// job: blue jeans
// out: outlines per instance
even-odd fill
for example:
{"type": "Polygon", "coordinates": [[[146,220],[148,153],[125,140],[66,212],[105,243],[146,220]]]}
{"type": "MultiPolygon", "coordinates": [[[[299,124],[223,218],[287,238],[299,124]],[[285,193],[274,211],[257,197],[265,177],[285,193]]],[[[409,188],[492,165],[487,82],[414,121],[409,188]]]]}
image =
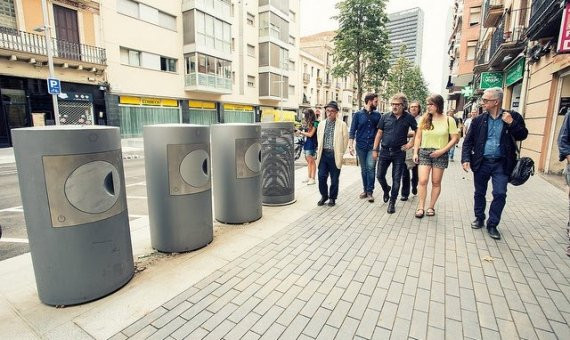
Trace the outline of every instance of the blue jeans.
{"type": "Polygon", "coordinates": [[[323,150],[320,161],[319,160],[318,173],[319,189],[321,196],[325,198],[336,199],[338,195],[339,185],[339,178],[341,170],[336,167],[334,152],[323,150]],[[331,179],[330,192],[328,186],[327,182],[329,175],[331,179]]]}
{"type": "Polygon", "coordinates": [[[495,227],[499,224],[502,212],[506,203],[506,195],[509,176],[504,173],[502,161],[495,161],[483,160],[478,170],[474,174],[474,184],[475,188],[474,199],[474,211],[476,219],[485,220],[486,194],[489,181],[491,178],[493,190],[493,199],[490,206],[489,214],[489,218],[487,221],[487,227],[493,226],[495,227]]]}
{"type": "Polygon", "coordinates": [[[392,185],[390,197],[391,202],[397,199],[400,188],[402,174],[405,168],[407,170],[405,163],[406,152],[399,149],[391,151],[383,148],[380,151],[378,162],[377,178],[384,192],[388,191],[388,185],[386,179],[386,174],[389,166],[392,164],[392,185]]]}
{"type": "Polygon", "coordinates": [[[372,153],[373,155],[373,150],[362,150],[356,147],[357,157],[358,157],[361,169],[361,174],[364,192],[372,194],[374,189],[375,181],[375,175],[376,163],[373,158],[372,153]]]}
{"type": "Polygon", "coordinates": [[[455,144],[449,151],[448,153],[449,155],[449,159],[452,160],[454,159],[455,148],[455,144]]]}

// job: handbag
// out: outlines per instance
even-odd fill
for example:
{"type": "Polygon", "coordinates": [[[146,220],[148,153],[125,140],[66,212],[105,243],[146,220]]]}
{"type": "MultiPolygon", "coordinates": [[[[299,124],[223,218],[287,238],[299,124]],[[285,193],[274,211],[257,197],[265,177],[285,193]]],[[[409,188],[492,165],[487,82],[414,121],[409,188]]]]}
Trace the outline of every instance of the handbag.
{"type": "Polygon", "coordinates": [[[509,183],[515,186],[523,185],[531,176],[533,176],[535,171],[534,162],[531,158],[527,157],[520,157],[520,150],[516,143],[515,138],[511,136],[516,148],[517,159],[515,165],[511,174],[509,178],[509,183]]]}

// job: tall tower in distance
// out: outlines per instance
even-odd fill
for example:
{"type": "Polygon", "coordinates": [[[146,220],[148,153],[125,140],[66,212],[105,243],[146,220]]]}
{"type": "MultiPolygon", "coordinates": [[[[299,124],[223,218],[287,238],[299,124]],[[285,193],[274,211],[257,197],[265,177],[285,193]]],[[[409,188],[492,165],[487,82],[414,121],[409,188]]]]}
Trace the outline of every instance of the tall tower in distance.
{"type": "Polygon", "coordinates": [[[391,54],[390,59],[390,64],[393,65],[400,55],[401,46],[405,44],[406,48],[403,54],[407,59],[415,65],[421,66],[421,61],[423,37],[423,12],[419,7],[388,14],[388,29],[390,44],[390,50],[391,54]]]}

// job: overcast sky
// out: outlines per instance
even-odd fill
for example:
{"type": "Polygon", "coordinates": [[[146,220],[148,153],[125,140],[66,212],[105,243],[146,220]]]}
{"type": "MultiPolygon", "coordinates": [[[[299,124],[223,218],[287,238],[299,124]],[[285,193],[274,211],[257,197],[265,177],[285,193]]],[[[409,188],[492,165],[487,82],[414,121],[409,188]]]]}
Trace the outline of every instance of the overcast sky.
{"type": "MultiPolygon", "coordinates": [[[[447,48],[447,35],[446,28],[448,12],[453,0],[389,0],[387,7],[388,13],[394,12],[417,7],[422,9],[424,16],[424,30],[422,54],[422,63],[421,68],[428,85],[430,91],[436,93],[441,93],[443,86],[443,65],[448,61],[444,58],[447,48]]],[[[301,20],[301,36],[304,36],[325,31],[334,30],[338,28],[337,22],[330,17],[337,15],[335,7],[337,0],[300,0],[301,6],[300,14],[301,20]]]]}

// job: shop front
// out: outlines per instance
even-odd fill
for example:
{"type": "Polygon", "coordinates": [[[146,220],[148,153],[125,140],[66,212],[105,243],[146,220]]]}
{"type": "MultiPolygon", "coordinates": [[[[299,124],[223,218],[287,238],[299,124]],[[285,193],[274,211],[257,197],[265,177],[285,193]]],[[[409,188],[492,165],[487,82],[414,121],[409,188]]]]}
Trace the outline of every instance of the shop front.
{"type": "Polygon", "coordinates": [[[521,102],[522,82],[524,74],[525,64],[525,58],[521,57],[515,61],[505,69],[504,99],[503,107],[507,109],[513,110],[519,112],[521,111],[521,102]]]}
{"type": "Polygon", "coordinates": [[[249,105],[229,104],[223,104],[222,119],[222,123],[253,123],[260,120],[256,118],[256,112],[255,107],[249,105]]]}
{"type": "Polygon", "coordinates": [[[189,124],[210,125],[219,123],[218,104],[214,102],[204,101],[191,100],[188,102],[189,110],[189,124]]]}
{"type": "Polygon", "coordinates": [[[119,113],[121,138],[135,138],[142,137],[143,127],[146,125],[175,123],[181,123],[181,110],[177,99],[159,98],[144,97],[124,96],[119,96],[119,113]]]}
{"type": "MultiPolygon", "coordinates": [[[[10,130],[17,128],[34,126],[55,125],[52,96],[47,92],[47,79],[40,79],[0,76],[0,147],[8,147],[12,145],[10,130]]],[[[59,124],[71,124],[90,125],[106,123],[105,92],[99,86],[75,83],[61,82],[62,93],[57,97],[60,114],[59,124]]]]}

